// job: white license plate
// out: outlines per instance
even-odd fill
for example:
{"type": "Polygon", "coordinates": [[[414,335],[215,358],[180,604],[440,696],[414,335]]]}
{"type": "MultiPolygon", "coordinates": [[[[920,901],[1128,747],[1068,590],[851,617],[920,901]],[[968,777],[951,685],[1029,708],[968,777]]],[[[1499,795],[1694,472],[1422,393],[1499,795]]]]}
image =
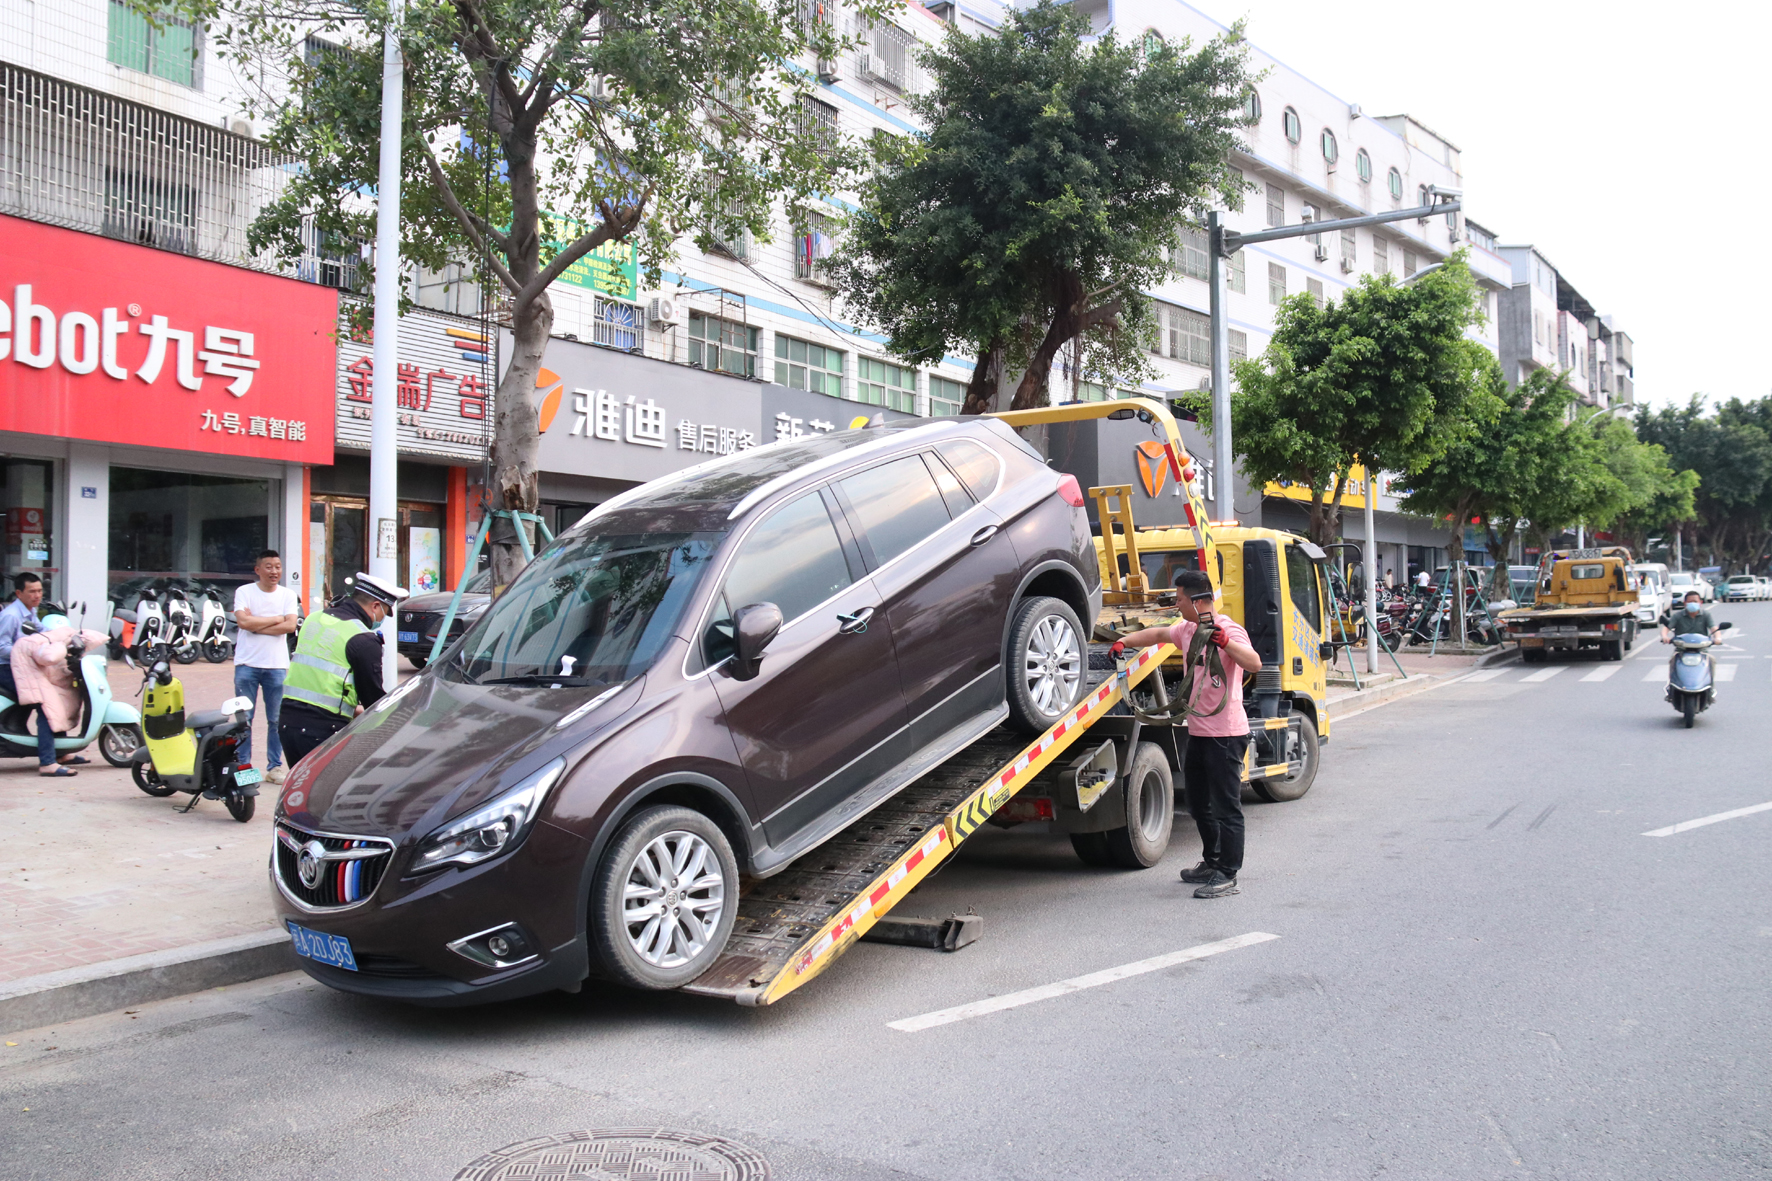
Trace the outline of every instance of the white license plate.
{"type": "Polygon", "coordinates": [[[236,770],[234,774],[234,782],[240,786],[246,786],[261,783],[264,779],[261,771],[255,768],[243,767],[236,770]]]}
{"type": "Polygon", "coordinates": [[[417,643],[419,639],[419,634],[415,631],[400,631],[398,634],[398,641],[404,643],[417,643]]]}
{"type": "Polygon", "coordinates": [[[294,949],[298,955],[335,967],[353,971],[359,971],[349,940],[345,937],[326,934],[308,929],[286,919],[287,927],[291,935],[294,949]]]}

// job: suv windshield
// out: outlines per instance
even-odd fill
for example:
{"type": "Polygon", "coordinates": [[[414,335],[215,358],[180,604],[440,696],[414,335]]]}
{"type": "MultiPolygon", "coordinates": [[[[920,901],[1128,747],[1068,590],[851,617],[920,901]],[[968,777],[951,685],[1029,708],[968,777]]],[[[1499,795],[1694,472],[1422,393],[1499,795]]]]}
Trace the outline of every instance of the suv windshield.
{"type": "Polygon", "coordinates": [[[485,684],[544,679],[591,685],[622,683],[645,669],[661,650],[724,534],[708,533],[594,534],[562,538],[543,550],[469,632],[451,666],[464,680],[485,684]]]}

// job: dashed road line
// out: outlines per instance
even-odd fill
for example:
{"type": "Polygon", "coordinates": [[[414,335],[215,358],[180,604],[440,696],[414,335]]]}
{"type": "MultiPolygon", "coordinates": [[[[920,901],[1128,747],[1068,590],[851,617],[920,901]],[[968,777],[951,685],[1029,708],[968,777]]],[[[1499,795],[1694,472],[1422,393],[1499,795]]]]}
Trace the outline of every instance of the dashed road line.
{"type": "Polygon", "coordinates": [[[1641,834],[1646,837],[1665,837],[1728,820],[1772,810],[1772,801],[1747,807],[1710,815],[1641,834]]]}
{"type": "Polygon", "coordinates": [[[1566,666],[1554,666],[1531,673],[1522,678],[1522,683],[1530,683],[1547,681],[1565,671],[1566,666]]]}
{"type": "Polygon", "coordinates": [[[1622,666],[1618,664],[1609,664],[1597,667],[1579,679],[1584,682],[1603,682],[1618,672],[1622,666]]]}
{"type": "Polygon", "coordinates": [[[1642,679],[1644,683],[1656,681],[1666,680],[1668,674],[1666,668],[1658,665],[1649,669],[1642,679]]]}
{"type": "Polygon", "coordinates": [[[887,1027],[902,1032],[911,1033],[1057,997],[1279,938],[1271,933],[1253,932],[1029,989],[890,1022],[887,1027]]]}
{"type": "Polygon", "coordinates": [[[1739,666],[1731,663],[1719,663],[1716,668],[1716,681],[1721,682],[1729,682],[1734,680],[1739,666]]]}
{"type": "Polygon", "coordinates": [[[1488,681],[1502,676],[1512,669],[1504,667],[1500,668],[1480,670],[1467,675],[1461,679],[1467,683],[1479,683],[1488,681]]]}

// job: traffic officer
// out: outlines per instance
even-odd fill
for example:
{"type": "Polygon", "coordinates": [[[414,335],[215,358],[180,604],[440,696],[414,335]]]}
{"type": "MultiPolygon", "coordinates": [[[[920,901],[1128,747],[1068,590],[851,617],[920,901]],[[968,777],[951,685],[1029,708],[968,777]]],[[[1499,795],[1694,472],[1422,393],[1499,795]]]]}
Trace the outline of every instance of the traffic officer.
{"type": "Polygon", "coordinates": [[[410,592],[374,575],[359,573],[345,581],[351,592],[323,611],[310,615],[299,631],[286,682],[279,734],[291,769],[312,750],[346,726],[359,713],[385,695],[382,680],[383,638],[376,629],[410,592]]]}

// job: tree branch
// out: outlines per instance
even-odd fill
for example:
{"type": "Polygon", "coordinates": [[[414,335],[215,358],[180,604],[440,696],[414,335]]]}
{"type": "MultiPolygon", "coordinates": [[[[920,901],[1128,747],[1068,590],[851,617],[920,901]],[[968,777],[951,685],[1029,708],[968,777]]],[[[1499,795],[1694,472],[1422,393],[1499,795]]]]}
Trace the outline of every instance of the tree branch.
{"type": "MultiPolygon", "coordinates": [[[[520,292],[521,286],[505,266],[496,259],[488,248],[480,227],[483,223],[463,207],[448,181],[428,143],[420,136],[429,170],[445,205],[456,218],[487,264],[514,296],[520,292]]],[[[502,251],[508,250],[508,239],[501,233],[489,226],[484,226],[485,232],[502,251]]]]}
{"type": "Polygon", "coordinates": [[[527,108],[531,98],[539,94],[543,96],[542,109],[552,104],[547,96],[551,95],[558,75],[559,59],[563,46],[582,44],[582,38],[572,36],[573,30],[584,30],[601,6],[599,0],[584,0],[578,7],[574,20],[562,28],[561,34],[542,57],[535,71],[530,85],[521,92],[520,105],[527,108]]]}
{"type": "Polygon", "coordinates": [[[580,237],[557,255],[517,294],[513,309],[513,318],[523,314],[524,309],[575,262],[607,241],[623,239],[637,228],[652,192],[650,187],[632,206],[619,212],[607,200],[599,204],[603,219],[596,229],[580,237]]]}

